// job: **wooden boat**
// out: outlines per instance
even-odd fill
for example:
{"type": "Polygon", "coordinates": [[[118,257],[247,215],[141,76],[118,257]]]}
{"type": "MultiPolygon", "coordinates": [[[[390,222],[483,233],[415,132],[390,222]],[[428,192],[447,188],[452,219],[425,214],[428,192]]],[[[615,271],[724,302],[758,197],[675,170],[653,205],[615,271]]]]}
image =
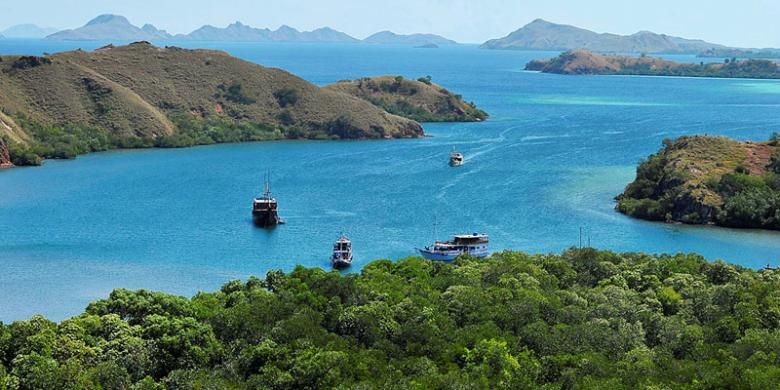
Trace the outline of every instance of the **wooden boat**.
{"type": "Polygon", "coordinates": [[[417,251],[424,257],[429,260],[446,261],[451,261],[462,255],[484,258],[489,254],[488,246],[489,242],[488,235],[484,234],[472,233],[474,234],[467,234],[455,235],[453,239],[449,241],[436,241],[431,245],[417,251]]]}
{"type": "Polygon", "coordinates": [[[270,175],[266,175],[264,182],[264,188],[263,195],[258,197],[254,198],[253,202],[252,213],[254,224],[260,227],[270,227],[285,223],[278,215],[278,202],[271,194],[270,175]]]}

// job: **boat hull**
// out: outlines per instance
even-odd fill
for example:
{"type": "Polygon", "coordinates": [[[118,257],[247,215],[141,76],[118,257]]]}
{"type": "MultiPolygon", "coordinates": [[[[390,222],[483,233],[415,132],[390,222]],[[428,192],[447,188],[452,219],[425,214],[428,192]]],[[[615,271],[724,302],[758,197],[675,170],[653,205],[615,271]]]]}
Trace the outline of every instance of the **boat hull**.
{"type": "Polygon", "coordinates": [[[468,255],[474,257],[482,258],[487,257],[489,253],[487,249],[483,250],[477,250],[469,252],[465,251],[448,251],[444,252],[440,251],[433,251],[425,249],[417,249],[421,256],[429,260],[436,261],[452,261],[456,259],[462,255],[468,255]]]}
{"type": "Polygon", "coordinates": [[[333,261],[332,259],[332,266],[337,269],[342,269],[350,267],[352,263],[350,259],[349,261],[340,259],[338,260],[334,259],[333,261]]]}
{"type": "Polygon", "coordinates": [[[275,226],[281,223],[281,221],[278,215],[275,211],[262,211],[260,212],[253,212],[253,221],[256,226],[261,227],[268,227],[275,226]]]}

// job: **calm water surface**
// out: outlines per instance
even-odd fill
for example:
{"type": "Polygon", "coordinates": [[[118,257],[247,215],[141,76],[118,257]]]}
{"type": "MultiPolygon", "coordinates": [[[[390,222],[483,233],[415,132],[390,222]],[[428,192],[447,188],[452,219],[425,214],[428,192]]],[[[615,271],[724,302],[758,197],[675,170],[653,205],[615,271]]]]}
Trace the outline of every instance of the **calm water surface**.
{"type": "MultiPolygon", "coordinates": [[[[745,140],[762,140],[780,128],[780,83],[773,81],[627,77],[569,77],[521,71],[529,59],[550,56],[554,53],[487,51],[472,46],[431,50],[365,45],[266,44],[202,44],[189,42],[185,46],[219,48],[251,61],[288,70],[318,84],[370,75],[397,74],[416,78],[426,74],[493,114],[489,122],[468,124],[427,124],[424,129],[433,137],[414,140],[346,142],[281,142],[213,146],[176,150],[120,151],[83,156],[74,161],[48,161],[43,167],[14,169],[0,172],[0,320],[9,321],[40,313],[57,320],[79,313],[89,301],[106,296],[114,287],[145,288],[189,295],[201,290],[212,291],[229,279],[265,274],[270,269],[290,270],[297,264],[327,268],[330,245],[342,229],[355,241],[356,270],[374,258],[403,258],[431,240],[434,215],[438,218],[440,239],[452,233],[477,231],[490,233],[494,251],[508,248],[534,252],[558,252],[577,243],[581,226],[595,248],[660,253],[695,252],[751,267],[780,262],[780,235],[776,233],[660,224],[629,219],[613,211],[613,199],[632,178],[637,160],[659,149],[662,140],[687,134],[719,134],[745,140]],[[270,231],[253,228],[249,212],[251,198],[261,190],[263,171],[272,170],[274,190],[288,224],[270,231]],[[467,155],[464,167],[448,168],[447,155],[455,145],[467,155]]],[[[89,50],[104,43],[63,43],[0,40],[0,53],[37,53],[81,47],[89,50]]],[[[676,60],[699,61],[692,57],[680,57],[676,60]]]]}

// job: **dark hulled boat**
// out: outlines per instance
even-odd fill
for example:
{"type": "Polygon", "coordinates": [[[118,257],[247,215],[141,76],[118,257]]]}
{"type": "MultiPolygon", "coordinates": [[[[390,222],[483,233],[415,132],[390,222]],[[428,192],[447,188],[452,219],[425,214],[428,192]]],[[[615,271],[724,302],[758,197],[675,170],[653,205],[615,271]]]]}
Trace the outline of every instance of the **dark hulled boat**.
{"type": "Polygon", "coordinates": [[[264,188],[263,195],[254,199],[253,202],[252,214],[255,225],[261,227],[272,227],[285,222],[278,217],[278,201],[272,196],[270,184],[270,180],[267,175],[264,182],[264,188]]]}

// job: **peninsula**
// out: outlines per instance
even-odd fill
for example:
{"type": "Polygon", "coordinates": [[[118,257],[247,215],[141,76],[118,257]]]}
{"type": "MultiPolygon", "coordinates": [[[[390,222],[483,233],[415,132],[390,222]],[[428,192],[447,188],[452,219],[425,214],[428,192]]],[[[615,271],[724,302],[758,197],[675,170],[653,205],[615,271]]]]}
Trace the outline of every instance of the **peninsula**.
{"type": "Polygon", "coordinates": [[[644,56],[635,57],[627,56],[599,54],[583,49],[564,52],[555,58],[547,60],[535,60],[528,63],[525,68],[526,70],[569,75],[632,75],[655,76],[703,77],[736,78],[780,79],[780,64],[774,61],[753,59],[743,60],[727,60],[723,63],[680,63],[652,57],[644,56]]]}
{"type": "Polygon", "coordinates": [[[232,57],[223,52],[210,50],[187,50],[173,47],[159,48],[144,42],[119,47],[108,46],[91,52],[77,50],[43,57],[23,56],[0,56],[0,135],[8,141],[14,165],[39,164],[42,158],[67,158],[87,152],[126,147],[175,147],[215,143],[268,140],[289,138],[338,139],[417,137],[423,135],[423,129],[417,122],[391,114],[362,99],[330,89],[320,88],[283,70],[267,68],[232,57]]]}
{"type": "Polygon", "coordinates": [[[482,121],[488,117],[487,113],[477,108],[475,104],[465,102],[461,95],[455,94],[432,82],[430,75],[416,80],[405,79],[401,76],[383,76],[347,81],[342,81],[325,87],[326,89],[345,93],[361,98],[393,114],[421,122],[465,122],[482,121]]]}
{"type": "Polygon", "coordinates": [[[780,230],[780,134],[775,133],[769,142],[741,142],[722,137],[690,136],[664,141],[664,148],[640,162],[635,181],[629,184],[623,193],[617,197],[617,210],[630,216],[650,220],[696,224],[711,224],[739,228],[756,228],[780,230]]]}

